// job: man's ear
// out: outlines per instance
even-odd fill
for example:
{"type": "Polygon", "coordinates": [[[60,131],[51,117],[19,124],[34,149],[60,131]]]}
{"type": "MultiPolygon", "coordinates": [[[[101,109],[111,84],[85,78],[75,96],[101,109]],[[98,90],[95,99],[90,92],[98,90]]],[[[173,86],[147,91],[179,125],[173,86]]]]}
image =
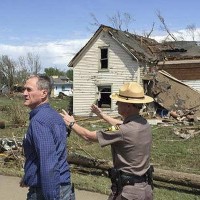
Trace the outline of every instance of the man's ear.
{"type": "Polygon", "coordinates": [[[48,95],[48,91],[46,90],[42,90],[42,98],[46,98],[48,95]]]}

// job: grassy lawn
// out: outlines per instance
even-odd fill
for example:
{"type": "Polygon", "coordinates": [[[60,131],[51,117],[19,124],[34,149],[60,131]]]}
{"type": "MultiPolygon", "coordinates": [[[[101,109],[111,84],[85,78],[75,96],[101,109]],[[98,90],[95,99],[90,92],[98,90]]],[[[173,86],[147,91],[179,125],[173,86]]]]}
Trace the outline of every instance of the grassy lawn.
{"type": "Polygon", "coordinates": [[[199,134],[194,137],[187,140],[179,138],[179,137],[175,135],[173,131],[173,127],[161,127],[163,128],[155,129],[155,131],[153,127],[153,140],[152,159],[152,163],[153,163],[160,168],[165,169],[173,169],[173,170],[182,172],[200,174],[200,151],[199,153],[200,147],[199,145],[200,141],[200,134],[199,134]]]}
{"type": "MultiPolygon", "coordinates": [[[[200,174],[200,133],[194,137],[187,140],[182,139],[173,133],[173,126],[160,127],[158,126],[152,126],[153,140],[152,155],[151,162],[157,167],[163,169],[168,169],[181,172],[200,174]]],[[[14,98],[0,97],[0,121],[5,121],[6,125],[6,129],[0,129],[0,137],[13,137],[13,136],[22,138],[27,129],[28,121],[28,109],[23,107],[23,101],[21,97],[14,98]]],[[[110,190],[110,180],[104,176],[103,172],[99,171],[98,176],[93,173],[98,171],[94,169],[88,170],[88,173],[83,171],[82,173],[77,168],[82,166],[75,166],[71,165],[72,179],[76,188],[99,192],[101,193],[108,194],[110,190]]],[[[72,132],[68,140],[68,146],[69,152],[75,152],[88,157],[98,159],[111,160],[110,147],[102,148],[96,143],[93,143],[85,141],[72,132]]],[[[155,182],[154,196],[156,200],[191,200],[196,200],[200,199],[200,192],[190,188],[179,187],[167,184],[167,185],[155,182]]],[[[6,174],[20,176],[24,173],[20,165],[8,163],[5,165],[0,162],[0,174],[6,174]]],[[[102,129],[108,126],[106,123],[93,121],[98,118],[90,118],[84,121],[78,123],[92,130],[102,129]]],[[[52,99],[50,102],[53,107],[59,112],[63,109],[67,109],[68,105],[68,98],[62,99],[52,99]]]]}

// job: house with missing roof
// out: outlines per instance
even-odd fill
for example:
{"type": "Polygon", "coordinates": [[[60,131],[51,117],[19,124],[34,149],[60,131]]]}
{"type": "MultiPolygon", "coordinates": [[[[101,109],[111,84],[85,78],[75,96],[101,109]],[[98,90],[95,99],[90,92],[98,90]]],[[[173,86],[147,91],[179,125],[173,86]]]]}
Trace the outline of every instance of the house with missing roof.
{"type": "Polygon", "coordinates": [[[200,46],[198,42],[192,41],[173,41],[167,42],[159,43],[159,52],[156,53],[157,59],[158,60],[157,65],[151,68],[151,72],[150,72],[143,77],[143,84],[147,91],[150,96],[154,97],[155,101],[154,108],[156,110],[169,109],[177,110],[186,109],[197,106],[197,103],[200,93],[200,46]],[[184,89],[184,84],[187,90],[184,89]],[[159,84],[159,88],[157,87],[159,84]],[[197,99],[194,98],[198,97],[197,99]]]}
{"type": "Polygon", "coordinates": [[[91,104],[95,103],[105,111],[110,114],[117,114],[116,103],[109,98],[110,94],[114,92],[118,92],[120,86],[122,86],[125,82],[134,81],[142,84],[142,80],[143,74],[147,73],[149,66],[154,63],[156,58],[148,47],[157,42],[155,40],[149,39],[131,34],[127,32],[120,31],[107,26],[101,25],[93,36],[87,43],[73,58],[68,65],[69,67],[73,67],[73,111],[75,115],[86,116],[91,115],[90,110],[91,104]]]}
{"type": "Polygon", "coordinates": [[[119,88],[126,82],[134,81],[139,83],[144,86],[146,92],[149,96],[149,90],[148,86],[152,84],[151,80],[144,77],[154,74],[156,70],[169,68],[173,66],[175,61],[180,63],[183,61],[183,57],[178,61],[176,59],[178,54],[184,53],[184,49],[174,47],[170,43],[162,44],[152,39],[130,33],[126,31],[117,30],[113,28],[103,25],[101,25],[84,47],[75,55],[69,63],[68,66],[73,68],[73,114],[81,116],[91,116],[90,107],[92,103],[96,104],[105,112],[116,116],[117,112],[116,102],[108,97],[114,92],[118,92],[119,88]],[[168,62],[173,60],[173,63],[168,62]]]}
{"type": "Polygon", "coordinates": [[[168,42],[163,44],[163,45],[167,45],[167,48],[165,48],[164,53],[162,58],[159,58],[159,62],[157,64],[157,69],[159,70],[163,70],[167,72],[176,78],[181,81],[200,92],[200,45],[198,42],[192,41],[176,41],[172,42],[168,42]]]}

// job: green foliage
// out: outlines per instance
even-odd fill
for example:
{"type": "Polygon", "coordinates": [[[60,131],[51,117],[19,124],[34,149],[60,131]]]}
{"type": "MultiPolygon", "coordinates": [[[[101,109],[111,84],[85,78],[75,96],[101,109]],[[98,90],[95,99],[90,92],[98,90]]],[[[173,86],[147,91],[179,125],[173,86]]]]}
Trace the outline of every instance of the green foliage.
{"type": "Polygon", "coordinates": [[[67,73],[56,68],[50,67],[51,68],[46,68],[44,69],[45,75],[50,76],[65,76],[66,74],[67,73]]]}
{"type": "Polygon", "coordinates": [[[200,191],[200,190],[191,188],[183,187],[184,186],[179,186],[171,184],[164,184],[157,185],[157,182],[154,181],[154,182],[156,185],[156,186],[153,192],[155,200],[200,200],[200,195],[199,197],[200,191]]]}
{"type": "Polygon", "coordinates": [[[63,98],[50,98],[50,101],[49,101],[52,107],[59,112],[60,112],[63,110],[61,109],[68,110],[70,104],[71,98],[70,96],[63,96],[63,98]]]}
{"type": "Polygon", "coordinates": [[[153,128],[153,137],[152,158],[152,163],[155,163],[159,168],[168,169],[172,169],[176,171],[184,172],[189,173],[193,173],[200,174],[200,165],[199,148],[200,136],[199,134],[194,137],[187,140],[181,138],[174,134],[173,129],[173,127],[157,127],[153,128]]]}
{"type": "Polygon", "coordinates": [[[72,81],[73,81],[73,70],[71,69],[69,69],[66,74],[68,78],[72,81]]]}
{"type": "Polygon", "coordinates": [[[28,119],[27,112],[27,108],[20,105],[14,105],[16,104],[9,106],[9,114],[11,123],[18,126],[25,126],[27,123],[28,119]]]}
{"type": "Polygon", "coordinates": [[[84,174],[79,174],[75,172],[77,171],[72,171],[72,180],[75,185],[75,188],[85,190],[91,191],[104,194],[109,194],[110,190],[110,181],[109,179],[104,177],[91,175],[90,173],[84,174]]]}
{"type": "Polygon", "coordinates": [[[20,125],[24,125],[27,121],[27,109],[21,105],[23,105],[23,103],[22,96],[14,96],[16,97],[11,96],[7,97],[8,96],[0,96],[0,120],[4,120],[6,122],[6,126],[9,125],[18,124],[20,127],[20,125]]]}

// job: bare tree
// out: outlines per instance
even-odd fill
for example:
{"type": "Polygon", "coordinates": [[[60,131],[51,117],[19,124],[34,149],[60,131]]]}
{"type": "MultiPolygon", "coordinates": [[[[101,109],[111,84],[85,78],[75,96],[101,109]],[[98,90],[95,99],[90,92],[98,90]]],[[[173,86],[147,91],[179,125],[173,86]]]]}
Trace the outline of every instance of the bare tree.
{"type": "Polygon", "coordinates": [[[94,33],[95,31],[97,26],[98,27],[101,25],[97,18],[96,17],[94,13],[90,13],[91,19],[92,17],[92,22],[88,23],[91,25],[88,27],[87,26],[87,30],[90,32],[94,33]],[[93,26],[95,29],[95,30],[93,30],[93,26]]]}
{"type": "Polygon", "coordinates": [[[118,13],[110,17],[108,15],[108,18],[110,22],[111,23],[113,28],[117,29],[122,30],[122,26],[123,22],[121,14],[118,12],[116,12],[118,13]]]}
{"type": "MultiPolygon", "coordinates": [[[[125,13],[121,14],[122,13],[118,12],[115,15],[111,16],[107,16],[108,20],[111,24],[112,27],[116,29],[123,30],[129,31],[128,30],[128,29],[130,25],[134,20],[129,13],[125,13]]],[[[96,18],[95,14],[91,13],[90,13],[93,22],[92,22],[89,24],[96,27],[101,25],[101,24],[97,18],[96,18]]]]}
{"type": "Polygon", "coordinates": [[[19,64],[19,71],[23,71],[26,72],[27,70],[27,73],[32,74],[37,74],[39,73],[41,69],[41,65],[39,56],[29,52],[30,53],[27,53],[26,57],[22,56],[20,56],[18,60],[19,64]]]}
{"type": "Polygon", "coordinates": [[[125,30],[128,31],[129,27],[130,24],[134,21],[135,21],[131,16],[129,13],[124,13],[123,16],[124,14],[123,23],[124,21],[125,30]]]}
{"type": "Polygon", "coordinates": [[[16,75],[18,83],[23,83],[29,74],[30,74],[30,70],[26,64],[26,61],[24,57],[22,56],[21,55],[18,59],[17,71],[17,75],[16,75]]]}
{"type": "Polygon", "coordinates": [[[95,26],[97,27],[101,25],[96,17],[94,13],[90,13],[90,15],[92,18],[93,22],[90,23],[90,25],[95,26]]]}
{"type": "Polygon", "coordinates": [[[195,24],[189,24],[191,25],[187,25],[186,29],[190,36],[191,36],[193,41],[195,40],[195,33],[197,29],[195,24]]]}
{"type": "Polygon", "coordinates": [[[40,63],[39,56],[31,53],[28,53],[26,57],[24,57],[22,56],[18,58],[18,62],[15,61],[11,59],[6,55],[2,55],[0,58],[0,83],[2,84],[6,84],[9,88],[11,91],[15,84],[22,84],[29,74],[38,74],[41,69],[41,65],[40,63]]]}
{"type": "Polygon", "coordinates": [[[155,22],[153,22],[151,29],[149,32],[150,33],[146,33],[144,30],[144,37],[149,38],[154,30],[155,24],[155,22]]]}
{"type": "Polygon", "coordinates": [[[41,69],[41,65],[39,56],[38,55],[34,55],[34,54],[29,52],[28,54],[27,52],[27,62],[29,66],[31,73],[36,74],[38,74],[39,73],[41,69]]]}
{"type": "Polygon", "coordinates": [[[9,89],[11,89],[15,82],[15,65],[17,64],[6,55],[2,55],[0,59],[0,68],[1,74],[3,77],[5,82],[3,83],[7,85],[9,89]]]}
{"type": "Polygon", "coordinates": [[[165,20],[163,16],[161,15],[160,11],[157,11],[157,15],[161,23],[162,24],[161,29],[167,32],[168,34],[167,38],[169,36],[175,41],[177,41],[177,38],[173,35],[165,22],[165,20]]]}
{"type": "Polygon", "coordinates": [[[116,12],[118,13],[110,17],[109,15],[108,18],[110,22],[112,25],[112,27],[120,30],[124,30],[128,31],[128,30],[130,23],[134,21],[134,20],[129,13],[125,13],[121,14],[120,12],[116,12]],[[125,26],[124,28],[122,27],[125,26]]]}

